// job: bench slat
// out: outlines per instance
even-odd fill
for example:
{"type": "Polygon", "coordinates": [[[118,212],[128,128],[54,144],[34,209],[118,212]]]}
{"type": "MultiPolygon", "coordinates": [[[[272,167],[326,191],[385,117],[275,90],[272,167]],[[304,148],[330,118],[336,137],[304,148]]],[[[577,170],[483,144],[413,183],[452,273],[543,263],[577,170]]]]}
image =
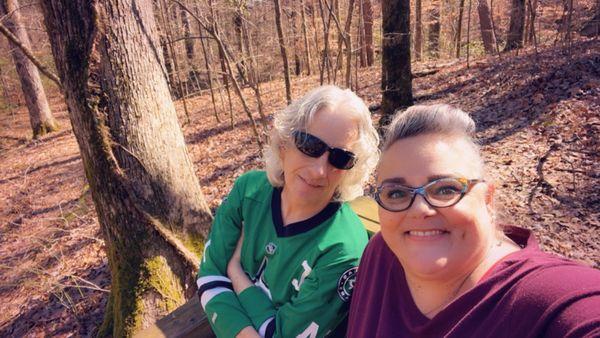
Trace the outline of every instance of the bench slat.
{"type": "Polygon", "coordinates": [[[186,303],[156,322],[155,324],[143,330],[136,333],[133,337],[166,337],[189,338],[195,337],[200,338],[211,338],[215,337],[211,330],[210,325],[202,308],[199,303],[198,297],[195,296],[186,303]]]}
{"type": "Polygon", "coordinates": [[[374,235],[376,233],[380,230],[378,211],[377,204],[371,197],[362,196],[357,198],[349,203],[353,210],[359,217],[363,223],[366,229],[370,236],[374,235]]]}

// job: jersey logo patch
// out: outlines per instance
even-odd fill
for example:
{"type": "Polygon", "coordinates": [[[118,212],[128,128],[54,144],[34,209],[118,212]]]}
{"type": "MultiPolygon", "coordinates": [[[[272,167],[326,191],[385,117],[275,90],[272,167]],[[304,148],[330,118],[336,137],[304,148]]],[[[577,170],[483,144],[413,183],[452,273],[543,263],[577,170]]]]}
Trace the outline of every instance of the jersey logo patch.
{"type": "Polygon", "coordinates": [[[356,276],[357,271],[358,267],[352,267],[344,272],[339,279],[337,285],[337,292],[342,301],[347,302],[349,301],[354,287],[356,276]]]}
{"type": "Polygon", "coordinates": [[[265,246],[265,250],[268,255],[273,255],[275,252],[277,248],[277,245],[272,242],[270,242],[265,246]]]}

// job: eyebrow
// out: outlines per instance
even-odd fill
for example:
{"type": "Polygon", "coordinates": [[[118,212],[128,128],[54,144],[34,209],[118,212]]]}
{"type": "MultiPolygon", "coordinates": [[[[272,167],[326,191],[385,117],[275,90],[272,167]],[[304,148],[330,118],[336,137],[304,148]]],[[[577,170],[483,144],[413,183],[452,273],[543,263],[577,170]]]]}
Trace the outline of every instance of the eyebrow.
{"type": "MultiPolygon", "coordinates": [[[[381,184],[388,183],[405,185],[407,180],[401,177],[394,177],[392,178],[386,179],[381,182],[381,184]]],[[[428,183],[438,179],[445,178],[453,178],[458,177],[457,175],[447,174],[442,174],[440,175],[436,175],[428,176],[427,179],[428,183]]]]}

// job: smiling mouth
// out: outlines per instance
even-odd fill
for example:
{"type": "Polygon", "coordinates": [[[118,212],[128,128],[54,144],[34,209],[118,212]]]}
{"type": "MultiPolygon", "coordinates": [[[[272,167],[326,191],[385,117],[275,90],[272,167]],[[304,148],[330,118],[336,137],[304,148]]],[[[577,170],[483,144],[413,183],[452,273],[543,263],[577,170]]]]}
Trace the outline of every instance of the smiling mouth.
{"type": "Polygon", "coordinates": [[[319,184],[314,184],[310,182],[301,176],[299,176],[304,183],[311,187],[316,188],[321,188],[324,186],[319,184]]]}
{"type": "Polygon", "coordinates": [[[409,230],[411,231],[406,231],[405,234],[424,238],[435,236],[437,236],[449,233],[448,231],[442,230],[421,230],[423,231],[417,230],[409,230]]]}

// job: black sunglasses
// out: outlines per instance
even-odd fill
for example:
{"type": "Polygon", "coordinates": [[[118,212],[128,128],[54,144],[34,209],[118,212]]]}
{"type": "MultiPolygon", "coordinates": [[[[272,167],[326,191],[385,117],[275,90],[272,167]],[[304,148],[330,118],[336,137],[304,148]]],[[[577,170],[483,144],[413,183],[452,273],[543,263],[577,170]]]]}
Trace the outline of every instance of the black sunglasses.
{"type": "Polygon", "coordinates": [[[343,149],[330,147],[323,141],[317,137],[308,133],[301,131],[294,131],[293,133],[294,143],[298,150],[310,157],[317,158],[321,156],[326,152],[329,151],[328,162],[334,167],[338,169],[347,170],[351,169],[355,164],[357,159],[354,153],[343,149]]]}

